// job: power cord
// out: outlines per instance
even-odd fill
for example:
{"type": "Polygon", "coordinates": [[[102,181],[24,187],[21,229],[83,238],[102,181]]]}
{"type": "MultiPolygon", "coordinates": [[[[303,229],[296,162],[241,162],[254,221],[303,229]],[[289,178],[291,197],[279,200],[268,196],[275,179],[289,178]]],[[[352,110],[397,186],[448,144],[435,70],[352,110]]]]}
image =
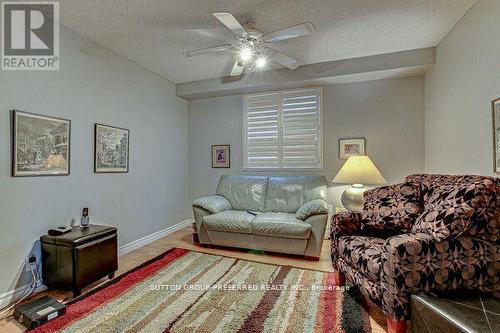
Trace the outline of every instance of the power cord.
{"type": "Polygon", "coordinates": [[[34,264],[30,260],[29,264],[30,266],[31,280],[30,284],[25,286],[24,290],[22,292],[17,301],[3,309],[0,313],[0,320],[3,320],[7,318],[11,315],[9,312],[11,310],[21,303],[25,299],[33,295],[33,293],[43,284],[39,284],[40,279],[40,275],[37,263],[36,264],[36,257],[34,264]]]}

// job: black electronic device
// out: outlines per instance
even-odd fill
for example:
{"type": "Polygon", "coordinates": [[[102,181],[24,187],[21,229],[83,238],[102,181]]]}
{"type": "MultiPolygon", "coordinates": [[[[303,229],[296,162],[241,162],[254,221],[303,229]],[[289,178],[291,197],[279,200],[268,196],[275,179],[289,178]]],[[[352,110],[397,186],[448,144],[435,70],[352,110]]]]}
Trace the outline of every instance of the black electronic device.
{"type": "Polygon", "coordinates": [[[16,320],[29,329],[32,329],[66,313],[66,305],[49,296],[45,296],[19,306],[14,309],[14,316],[16,320]]]}
{"type": "Polygon", "coordinates": [[[89,212],[89,208],[83,208],[82,213],[80,225],[83,228],[88,228],[88,226],[90,222],[89,212]]]}
{"type": "Polygon", "coordinates": [[[50,229],[48,230],[48,234],[51,236],[57,236],[70,232],[72,229],[72,227],[68,226],[58,226],[60,227],[50,229]]]}

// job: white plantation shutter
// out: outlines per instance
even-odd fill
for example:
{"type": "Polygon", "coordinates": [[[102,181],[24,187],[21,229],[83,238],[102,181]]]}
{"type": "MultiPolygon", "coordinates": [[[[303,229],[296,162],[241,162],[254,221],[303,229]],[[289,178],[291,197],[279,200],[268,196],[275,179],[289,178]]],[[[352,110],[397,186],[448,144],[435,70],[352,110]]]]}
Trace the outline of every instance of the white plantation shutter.
{"type": "Polygon", "coordinates": [[[280,167],[279,157],[280,151],[280,141],[279,96],[278,92],[277,93],[264,94],[248,96],[245,99],[245,107],[246,114],[245,118],[246,159],[245,168],[256,168],[261,169],[276,168],[280,167]]]}
{"type": "Polygon", "coordinates": [[[283,148],[282,167],[289,169],[316,169],[321,167],[321,133],[320,108],[321,92],[319,88],[306,90],[285,92],[282,93],[282,116],[283,148]]]}
{"type": "Polygon", "coordinates": [[[322,169],[322,135],[321,131],[322,121],[321,107],[322,95],[322,88],[305,88],[285,91],[254,94],[244,96],[243,102],[244,120],[243,156],[245,169],[322,169]]]}

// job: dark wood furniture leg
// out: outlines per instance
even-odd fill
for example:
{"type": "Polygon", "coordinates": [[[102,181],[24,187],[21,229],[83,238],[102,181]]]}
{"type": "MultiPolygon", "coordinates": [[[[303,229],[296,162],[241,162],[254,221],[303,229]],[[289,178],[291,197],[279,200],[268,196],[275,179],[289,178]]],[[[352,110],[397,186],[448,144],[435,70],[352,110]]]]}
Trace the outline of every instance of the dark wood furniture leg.
{"type": "Polygon", "coordinates": [[[345,276],[342,272],[336,271],[332,274],[334,274],[334,284],[337,286],[345,286],[345,282],[346,282],[345,276]]]}
{"type": "Polygon", "coordinates": [[[392,318],[386,317],[388,333],[406,333],[407,326],[407,322],[405,321],[398,321],[392,318]]]}

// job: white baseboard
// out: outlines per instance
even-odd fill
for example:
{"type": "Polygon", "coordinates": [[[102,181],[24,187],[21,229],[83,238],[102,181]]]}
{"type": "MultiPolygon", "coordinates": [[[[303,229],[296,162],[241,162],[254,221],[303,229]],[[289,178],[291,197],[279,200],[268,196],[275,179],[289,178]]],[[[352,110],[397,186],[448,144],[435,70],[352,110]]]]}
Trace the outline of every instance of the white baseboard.
{"type": "MultiPolygon", "coordinates": [[[[119,247],[118,255],[121,256],[159,239],[191,225],[195,221],[191,219],[188,219],[172,226],[166,228],[144,237],[119,247]]],[[[0,294],[0,310],[8,306],[12,303],[18,300],[22,295],[26,288],[26,286],[20,287],[2,294],[0,294]]],[[[48,288],[39,281],[40,288],[39,286],[33,294],[46,290],[48,288]]]]}
{"type": "Polygon", "coordinates": [[[166,236],[191,225],[195,220],[189,219],[174,225],[158,231],[154,233],[136,240],[124,245],[119,247],[118,253],[120,257],[121,256],[137,249],[166,236]]]}
{"type": "MultiPolygon", "coordinates": [[[[19,298],[23,296],[23,292],[27,294],[30,291],[26,289],[29,287],[25,285],[0,295],[0,309],[2,309],[17,301],[19,298]]],[[[40,286],[33,292],[33,295],[37,293],[41,292],[47,289],[47,288],[40,279],[36,282],[38,283],[36,284],[40,286]]]]}

